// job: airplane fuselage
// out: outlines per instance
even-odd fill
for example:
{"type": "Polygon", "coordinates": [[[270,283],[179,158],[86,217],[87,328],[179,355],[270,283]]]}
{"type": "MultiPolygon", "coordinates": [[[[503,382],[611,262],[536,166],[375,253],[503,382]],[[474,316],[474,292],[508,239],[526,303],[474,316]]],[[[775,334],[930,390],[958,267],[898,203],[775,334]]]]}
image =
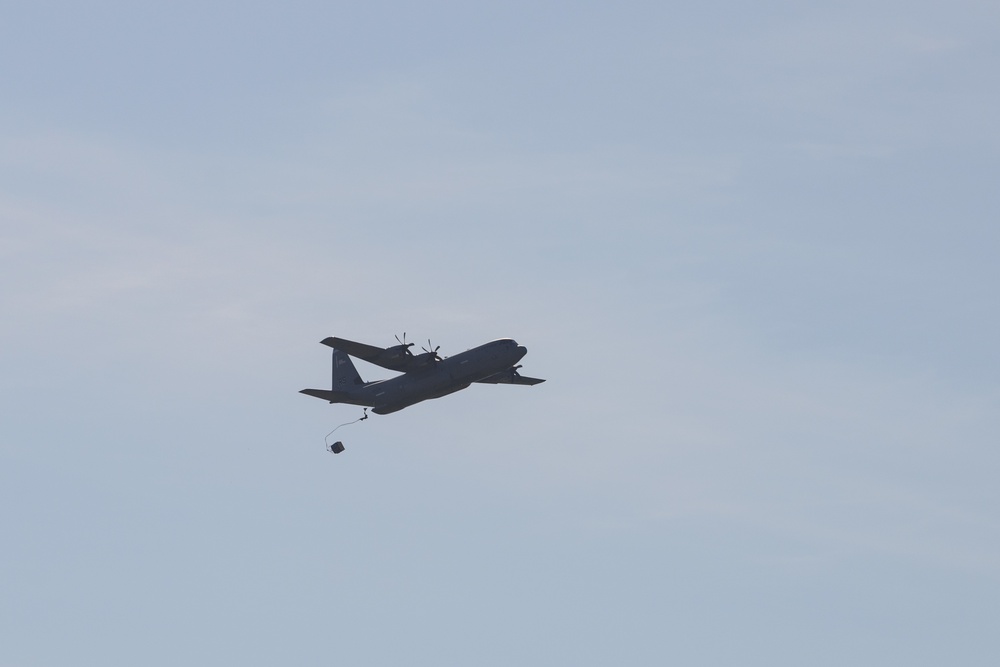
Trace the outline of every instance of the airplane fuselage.
{"type": "Polygon", "coordinates": [[[389,379],[367,383],[350,391],[352,404],[370,406],[375,414],[388,414],[428,399],[437,398],[467,388],[472,383],[510,368],[526,354],[527,349],[512,339],[499,339],[441,360],[422,370],[411,372],[389,379]]]}

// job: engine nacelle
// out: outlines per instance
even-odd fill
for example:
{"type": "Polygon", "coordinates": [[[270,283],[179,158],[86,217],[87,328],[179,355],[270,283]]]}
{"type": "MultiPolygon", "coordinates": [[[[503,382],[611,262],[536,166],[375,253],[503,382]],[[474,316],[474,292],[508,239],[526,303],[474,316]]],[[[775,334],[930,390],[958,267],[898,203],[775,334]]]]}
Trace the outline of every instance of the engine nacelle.
{"type": "Polygon", "coordinates": [[[408,365],[408,370],[418,370],[432,366],[438,359],[436,353],[428,352],[413,356],[408,365]]]}

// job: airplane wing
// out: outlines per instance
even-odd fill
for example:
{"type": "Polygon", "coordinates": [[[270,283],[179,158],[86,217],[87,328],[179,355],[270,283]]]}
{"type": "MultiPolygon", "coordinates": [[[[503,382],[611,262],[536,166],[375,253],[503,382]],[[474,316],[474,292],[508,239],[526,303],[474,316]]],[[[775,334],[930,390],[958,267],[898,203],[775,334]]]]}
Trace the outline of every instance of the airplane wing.
{"type": "Polygon", "coordinates": [[[482,379],[474,381],[478,383],[501,384],[535,385],[545,381],[544,379],[533,378],[520,375],[517,371],[517,367],[513,367],[482,379]]]}
{"type": "Polygon", "coordinates": [[[398,346],[391,348],[382,348],[335,337],[329,337],[320,342],[325,345],[345,352],[349,355],[389,370],[403,372],[414,366],[413,362],[415,358],[404,346],[398,346]]]}
{"type": "Polygon", "coordinates": [[[323,344],[335,349],[341,350],[352,356],[366,361],[370,361],[378,358],[381,354],[385,352],[384,348],[364,344],[336,337],[329,337],[320,342],[323,344]]]}

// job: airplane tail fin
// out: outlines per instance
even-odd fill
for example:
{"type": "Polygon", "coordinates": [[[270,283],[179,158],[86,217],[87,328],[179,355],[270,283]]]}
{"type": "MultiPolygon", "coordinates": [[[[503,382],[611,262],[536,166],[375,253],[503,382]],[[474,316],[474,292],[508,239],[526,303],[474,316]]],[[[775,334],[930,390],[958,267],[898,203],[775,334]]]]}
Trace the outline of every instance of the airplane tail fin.
{"type": "Polygon", "coordinates": [[[361,386],[365,384],[355,367],[350,357],[347,353],[337,349],[333,349],[332,374],[332,391],[338,391],[349,392],[353,389],[361,386]]]}

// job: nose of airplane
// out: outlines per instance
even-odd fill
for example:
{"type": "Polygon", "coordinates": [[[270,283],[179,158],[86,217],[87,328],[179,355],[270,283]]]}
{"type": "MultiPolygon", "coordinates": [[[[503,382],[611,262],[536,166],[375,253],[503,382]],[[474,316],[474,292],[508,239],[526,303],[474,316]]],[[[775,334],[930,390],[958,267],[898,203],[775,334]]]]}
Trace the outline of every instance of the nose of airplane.
{"type": "Polygon", "coordinates": [[[516,348],[517,352],[517,358],[518,360],[525,356],[527,352],[527,348],[524,346],[520,346],[520,345],[516,348]]]}

